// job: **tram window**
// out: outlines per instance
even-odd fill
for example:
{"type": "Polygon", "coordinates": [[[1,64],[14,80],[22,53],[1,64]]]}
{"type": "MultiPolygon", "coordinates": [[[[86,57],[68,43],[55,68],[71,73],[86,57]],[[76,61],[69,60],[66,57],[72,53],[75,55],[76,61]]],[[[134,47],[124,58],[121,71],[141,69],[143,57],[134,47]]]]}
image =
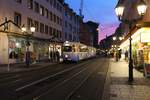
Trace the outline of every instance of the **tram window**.
{"type": "Polygon", "coordinates": [[[64,46],[63,49],[64,52],[72,52],[72,47],[70,46],[64,46]]]}

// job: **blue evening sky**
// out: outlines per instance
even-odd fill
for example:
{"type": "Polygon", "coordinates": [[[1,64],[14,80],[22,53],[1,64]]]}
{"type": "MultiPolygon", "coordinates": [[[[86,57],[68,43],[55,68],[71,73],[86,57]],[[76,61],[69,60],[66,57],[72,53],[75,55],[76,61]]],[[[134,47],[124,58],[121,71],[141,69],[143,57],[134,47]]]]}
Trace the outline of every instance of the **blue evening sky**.
{"type": "MultiPolygon", "coordinates": [[[[115,14],[114,9],[118,1],[119,0],[84,0],[83,10],[84,20],[85,21],[91,20],[96,22],[100,23],[100,30],[101,30],[99,34],[99,38],[101,41],[101,39],[106,37],[106,35],[110,35],[115,32],[116,27],[118,27],[119,22],[115,14]]],[[[65,0],[70,6],[70,7],[74,9],[74,11],[78,13],[79,15],[80,1],[81,0],[65,0]]]]}

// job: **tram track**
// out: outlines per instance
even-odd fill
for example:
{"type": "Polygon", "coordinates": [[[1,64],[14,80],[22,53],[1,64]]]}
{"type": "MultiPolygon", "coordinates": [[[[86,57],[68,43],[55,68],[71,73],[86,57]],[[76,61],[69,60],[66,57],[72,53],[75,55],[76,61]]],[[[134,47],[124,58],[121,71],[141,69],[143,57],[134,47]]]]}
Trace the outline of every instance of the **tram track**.
{"type": "MultiPolygon", "coordinates": [[[[45,83],[48,83],[43,81],[47,81],[49,78],[51,82],[54,82],[56,80],[55,77],[61,75],[61,74],[69,72],[70,70],[74,70],[74,69],[83,65],[89,62],[90,61],[84,62],[83,62],[76,64],[61,64],[59,65],[57,70],[56,69],[54,70],[53,68],[53,71],[49,71],[49,70],[44,68],[44,69],[41,70],[43,71],[35,71],[24,73],[17,73],[17,75],[14,74],[14,76],[6,77],[4,77],[1,79],[0,80],[2,83],[0,85],[0,89],[6,91],[8,90],[10,92],[8,93],[13,92],[11,96],[9,95],[12,100],[16,100],[17,98],[17,100],[22,96],[28,94],[26,93],[22,93],[25,91],[23,90],[29,89],[31,88],[32,90],[32,86],[34,87],[35,85],[44,83],[43,84],[46,85],[45,83]],[[20,96],[20,94],[23,94],[23,95],[20,96]],[[42,73],[43,75],[40,74],[42,73]],[[41,75],[36,75],[39,74],[41,75]],[[33,75],[32,77],[30,76],[33,75]],[[31,79],[33,80],[28,80],[31,79]],[[62,68],[59,68],[60,67],[62,68]],[[38,77],[40,78],[37,78],[38,77]]],[[[0,97],[3,97],[3,94],[7,94],[7,92],[2,94],[1,93],[0,97]]],[[[40,85],[38,85],[39,88],[40,85]]]]}
{"type": "Polygon", "coordinates": [[[88,67],[86,67],[84,66],[84,68],[75,74],[69,77],[69,78],[67,78],[65,80],[58,84],[56,84],[56,86],[54,88],[50,89],[44,93],[43,93],[40,95],[39,96],[33,98],[34,100],[47,100],[50,99],[50,98],[54,100],[70,100],[71,96],[75,93],[97,69],[100,66],[98,66],[93,69],[91,69],[92,66],[88,66],[88,67]],[[66,88],[64,88],[64,90],[68,90],[69,87],[68,86],[70,86],[70,83],[72,83],[72,82],[76,82],[76,85],[74,85],[74,87],[72,87],[72,89],[69,90],[69,92],[66,93],[66,94],[64,93],[64,95],[60,95],[63,94],[62,92],[66,92],[66,91],[63,91],[61,89],[62,88],[66,86],[66,88]],[[81,80],[79,80],[79,82],[76,81],[81,78],[81,80]],[[51,94],[54,94],[54,95],[51,95],[51,94]],[[59,94],[60,92],[61,94],[59,94]],[[59,91],[62,91],[62,92],[59,91]],[[91,70],[93,70],[91,71],[91,70]],[[83,77],[83,76],[85,76],[83,77]],[[55,94],[55,93],[57,93],[55,94]],[[90,70],[90,71],[89,70],[90,70]],[[81,77],[82,76],[82,77],[81,77]],[[60,89],[60,90],[59,89],[60,89]],[[58,93],[58,94],[57,94],[58,93]],[[66,95],[67,94],[67,95],[66,95]]]}

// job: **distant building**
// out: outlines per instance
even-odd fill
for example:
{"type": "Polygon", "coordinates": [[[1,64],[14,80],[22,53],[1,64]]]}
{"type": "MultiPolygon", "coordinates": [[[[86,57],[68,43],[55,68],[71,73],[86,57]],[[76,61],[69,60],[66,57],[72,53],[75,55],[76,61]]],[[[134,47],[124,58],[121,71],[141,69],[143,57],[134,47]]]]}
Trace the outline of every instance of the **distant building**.
{"type": "Polygon", "coordinates": [[[85,23],[88,25],[89,31],[93,38],[93,44],[92,45],[97,48],[99,47],[98,42],[98,30],[99,24],[95,22],[89,21],[85,23]]]}
{"type": "Polygon", "coordinates": [[[88,45],[98,48],[99,47],[98,42],[98,29],[97,31],[99,24],[91,21],[86,22],[82,22],[81,20],[80,29],[80,42],[85,44],[88,45]]]}

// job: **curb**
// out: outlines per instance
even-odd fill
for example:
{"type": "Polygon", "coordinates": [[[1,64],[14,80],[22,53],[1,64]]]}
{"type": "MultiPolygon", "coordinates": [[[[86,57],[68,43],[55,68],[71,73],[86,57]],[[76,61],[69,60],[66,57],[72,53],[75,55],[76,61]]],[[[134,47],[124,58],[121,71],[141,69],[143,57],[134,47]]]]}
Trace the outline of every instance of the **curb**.
{"type": "Polygon", "coordinates": [[[109,59],[108,70],[106,74],[105,82],[103,90],[102,98],[99,100],[110,100],[110,90],[111,78],[110,74],[111,70],[110,65],[110,61],[109,59]]]}

